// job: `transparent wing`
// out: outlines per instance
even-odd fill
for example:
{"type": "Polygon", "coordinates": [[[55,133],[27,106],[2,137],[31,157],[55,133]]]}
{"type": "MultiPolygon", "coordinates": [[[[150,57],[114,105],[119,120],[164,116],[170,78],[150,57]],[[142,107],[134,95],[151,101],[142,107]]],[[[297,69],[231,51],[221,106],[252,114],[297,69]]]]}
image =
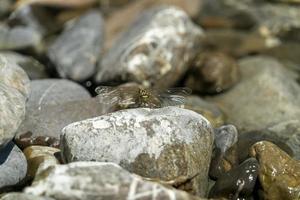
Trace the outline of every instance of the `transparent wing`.
{"type": "Polygon", "coordinates": [[[186,96],[191,94],[192,92],[193,91],[189,88],[185,87],[178,87],[176,88],[172,88],[166,89],[166,90],[162,92],[162,95],[166,94],[173,95],[177,95],[186,96]]]}
{"type": "Polygon", "coordinates": [[[161,102],[162,106],[174,106],[181,105],[185,104],[185,96],[187,96],[192,93],[192,90],[189,88],[183,87],[180,87],[176,88],[171,88],[167,89],[158,95],[159,98],[161,102]]]}
{"type": "Polygon", "coordinates": [[[98,94],[97,97],[98,98],[100,103],[107,104],[116,104],[120,99],[120,92],[117,87],[104,86],[100,86],[95,89],[95,92],[98,94]]]}

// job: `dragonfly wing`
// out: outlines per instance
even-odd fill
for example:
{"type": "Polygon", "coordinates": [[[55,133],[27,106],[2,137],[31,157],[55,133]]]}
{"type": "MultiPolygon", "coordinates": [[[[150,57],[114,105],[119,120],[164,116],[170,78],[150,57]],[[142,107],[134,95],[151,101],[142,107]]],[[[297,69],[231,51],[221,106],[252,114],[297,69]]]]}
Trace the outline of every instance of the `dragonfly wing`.
{"type": "Polygon", "coordinates": [[[193,92],[192,91],[190,88],[186,87],[178,87],[176,88],[171,88],[167,89],[161,93],[163,94],[178,95],[185,96],[189,95],[193,92]]]}
{"type": "Polygon", "coordinates": [[[174,106],[183,105],[185,102],[185,97],[178,95],[168,95],[170,96],[164,95],[166,96],[160,96],[160,98],[159,98],[163,107],[168,106],[174,106]]]}
{"type": "Polygon", "coordinates": [[[184,87],[179,87],[177,88],[171,88],[167,89],[160,94],[158,95],[160,100],[161,100],[162,106],[174,106],[183,105],[185,102],[185,96],[187,96],[192,93],[192,90],[190,88],[184,87]]]}
{"type": "Polygon", "coordinates": [[[98,94],[97,97],[100,103],[107,104],[115,104],[119,101],[120,97],[120,95],[118,89],[119,88],[114,87],[104,86],[100,86],[95,89],[95,92],[98,94]]]}

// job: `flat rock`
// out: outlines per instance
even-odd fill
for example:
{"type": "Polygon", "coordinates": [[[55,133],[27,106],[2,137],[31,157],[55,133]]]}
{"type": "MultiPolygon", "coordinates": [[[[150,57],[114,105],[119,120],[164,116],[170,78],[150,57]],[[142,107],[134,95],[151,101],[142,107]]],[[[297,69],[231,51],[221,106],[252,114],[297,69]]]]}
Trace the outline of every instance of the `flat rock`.
{"type": "Polygon", "coordinates": [[[13,186],[17,184],[23,179],[25,178],[27,169],[27,164],[26,159],[23,153],[13,142],[9,142],[5,147],[0,149],[0,190],[7,187],[13,186]]]}
{"type": "Polygon", "coordinates": [[[27,146],[34,145],[52,145],[47,142],[50,138],[55,144],[59,140],[61,131],[64,127],[71,123],[93,117],[95,117],[107,112],[107,108],[102,104],[95,98],[91,98],[75,101],[71,101],[60,104],[43,105],[40,111],[38,108],[32,110],[31,114],[26,116],[24,121],[18,131],[16,138],[18,144],[23,148],[27,146]]]}
{"type": "Polygon", "coordinates": [[[117,200],[134,199],[138,198],[142,200],[152,198],[158,200],[173,198],[181,200],[200,200],[201,198],[194,196],[192,196],[185,192],[165,187],[157,183],[146,181],[137,175],[131,174],[117,165],[112,163],[88,162],[76,162],[65,165],[59,165],[49,169],[35,179],[32,186],[25,189],[25,193],[35,195],[41,195],[53,198],[57,200],[87,200],[110,199],[119,199],[117,200]]]}
{"type": "Polygon", "coordinates": [[[257,158],[260,166],[259,175],[260,184],[262,185],[264,197],[266,199],[272,199],[276,200],[283,199],[290,200],[295,199],[299,199],[300,195],[300,162],[291,158],[291,157],[271,142],[263,141],[257,143],[252,146],[250,151],[250,155],[257,158]]]}
{"type": "Polygon", "coordinates": [[[32,57],[23,55],[15,52],[9,51],[2,51],[4,52],[0,52],[0,55],[3,55],[7,59],[9,63],[14,63],[14,65],[18,65],[27,73],[28,77],[32,80],[37,79],[41,79],[48,78],[48,76],[46,72],[46,67],[42,64],[36,60],[32,57]]]}
{"type": "Polygon", "coordinates": [[[10,193],[6,194],[0,198],[0,200],[55,200],[55,199],[47,197],[37,196],[23,193],[19,193],[13,192],[14,193],[10,193]]]}
{"type": "Polygon", "coordinates": [[[29,83],[28,85],[29,80],[26,74],[20,67],[10,64],[4,56],[0,56],[0,111],[1,109],[0,116],[0,147],[4,145],[11,140],[14,136],[18,128],[25,116],[25,104],[29,91],[29,83]]]}
{"type": "Polygon", "coordinates": [[[64,79],[44,79],[42,80],[35,80],[30,82],[31,93],[28,100],[27,105],[28,112],[30,113],[30,109],[34,109],[38,108],[41,110],[44,105],[55,104],[62,104],[70,101],[85,100],[90,98],[91,96],[87,90],[83,87],[75,82],[64,79]]]}
{"type": "Polygon", "coordinates": [[[48,55],[51,60],[56,66],[56,68],[60,76],[64,78],[69,78],[73,80],[80,81],[87,79],[92,76],[95,72],[96,68],[96,63],[100,55],[103,44],[104,36],[104,28],[102,16],[98,12],[93,10],[88,12],[82,16],[77,20],[68,25],[63,32],[54,42],[49,48],[48,55]]]}
{"type": "Polygon", "coordinates": [[[239,62],[242,77],[240,83],[226,93],[214,97],[213,100],[219,104],[228,118],[226,122],[233,124],[242,132],[246,132],[256,130],[260,130],[265,128],[285,121],[294,120],[298,120],[300,116],[300,85],[296,82],[297,74],[285,68],[276,60],[269,57],[256,56],[243,59],[239,62]]]}
{"type": "Polygon", "coordinates": [[[154,85],[160,88],[167,88],[176,82],[187,70],[189,61],[194,58],[195,50],[201,37],[204,35],[200,27],[195,26],[185,12],[175,7],[169,6],[165,6],[152,9],[144,12],[128,29],[128,31],[123,33],[104,57],[102,62],[98,65],[98,72],[95,78],[96,82],[109,82],[111,81],[124,82],[132,81],[148,86],[154,85]]]}
{"type": "Polygon", "coordinates": [[[183,109],[176,107],[167,107],[159,109],[151,109],[143,108],[123,110],[78,122],[69,125],[63,129],[61,137],[61,148],[64,158],[67,162],[82,161],[98,161],[113,162],[119,164],[131,172],[136,173],[144,177],[160,179],[164,181],[175,180],[181,176],[192,178],[196,173],[196,177],[191,180],[190,191],[204,197],[207,187],[207,177],[213,142],[213,137],[212,128],[209,122],[200,115],[192,111],[183,109]]]}

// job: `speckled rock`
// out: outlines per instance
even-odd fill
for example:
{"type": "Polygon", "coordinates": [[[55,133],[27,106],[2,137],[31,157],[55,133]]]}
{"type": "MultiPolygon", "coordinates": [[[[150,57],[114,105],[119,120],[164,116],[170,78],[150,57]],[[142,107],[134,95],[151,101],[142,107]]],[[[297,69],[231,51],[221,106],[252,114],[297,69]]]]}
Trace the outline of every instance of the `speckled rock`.
{"type": "Polygon", "coordinates": [[[45,66],[33,58],[34,57],[25,56],[21,54],[14,52],[10,51],[6,51],[4,52],[0,52],[0,55],[3,55],[7,59],[10,64],[14,63],[14,65],[18,65],[26,72],[28,76],[31,80],[36,79],[38,79],[47,78],[48,76],[46,72],[45,66]]]}
{"type": "Polygon", "coordinates": [[[257,143],[251,147],[250,154],[258,159],[260,165],[259,178],[261,184],[264,192],[264,199],[270,200],[269,199],[275,200],[284,199],[289,200],[300,199],[300,162],[295,160],[290,157],[283,151],[271,142],[262,141],[257,143]]]}
{"type": "Polygon", "coordinates": [[[41,35],[33,29],[29,27],[23,26],[21,26],[9,27],[5,24],[0,23],[0,50],[9,50],[14,49],[12,50],[22,49],[28,47],[33,47],[39,44],[41,40],[41,35]]]}
{"type": "Polygon", "coordinates": [[[55,199],[47,197],[37,196],[23,193],[19,193],[13,192],[15,193],[11,193],[5,194],[2,198],[1,196],[0,200],[55,200],[55,199]]]}
{"type": "Polygon", "coordinates": [[[167,7],[165,6],[152,9],[147,11],[134,22],[109,51],[99,66],[97,75],[95,77],[96,82],[123,81],[131,81],[139,83],[145,86],[155,85],[161,88],[167,88],[176,82],[184,73],[188,68],[188,63],[195,55],[195,48],[198,47],[198,41],[203,35],[202,30],[193,24],[185,12],[175,7],[167,7]]]}
{"type": "MultiPolygon", "coordinates": [[[[122,31],[127,29],[130,25],[138,16],[141,13],[148,8],[153,7],[160,5],[172,5],[178,7],[182,9],[187,13],[189,17],[193,18],[198,15],[199,9],[201,5],[201,1],[189,0],[184,1],[180,0],[143,0],[141,1],[132,1],[125,6],[121,7],[115,12],[113,12],[107,17],[105,25],[106,36],[105,45],[105,49],[110,49],[113,43],[120,35],[122,31]],[[126,19],[126,20],[119,21],[121,19],[126,19]]],[[[114,3],[110,1],[109,4],[114,3]]],[[[123,2],[125,0],[119,0],[123,2]]]]}
{"type": "Polygon", "coordinates": [[[235,60],[230,56],[220,52],[209,52],[203,53],[202,51],[195,60],[192,69],[188,72],[188,76],[185,82],[185,85],[193,90],[193,91],[205,93],[219,93],[232,87],[238,82],[239,78],[239,68],[235,60]]]}
{"type": "Polygon", "coordinates": [[[26,174],[27,167],[27,163],[24,155],[20,149],[12,142],[9,142],[5,147],[0,149],[0,191],[5,188],[18,184],[21,180],[25,178],[26,174]]]}
{"type": "Polygon", "coordinates": [[[63,129],[61,139],[61,148],[63,156],[67,162],[82,161],[104,161],[113,162],[119,164],[131,172],[150,178],[157,178],[164,181],[175,180],[180,176],[191,177],[196,174],[198,175],[189,182],[191,192],[203,196],[206,194],[208,170],[213,142],[212,127],[208,121],[200,115],[194,112],[176,107],[166,107],[159,109],[150,109],[144,108],[123,110],[98,117],[71,124],[63,129]]]}
{"type": "Polygon", "coordinates": [[[259,166],[258,161],[254,158],[249,158],[248,160],[244,161],[241,165],[236,168],[233,169],[219,177],[219,178],[213,187],[210,192],[209,197],[218,198],[222,197],[225,198],[232,199],[236,199],[240,198],[243,199],[249,197],[253,191],[259,171],[259,166]]]}
{"type": "Polygon", "coordinates": [[[37,177],[32,186],[25,189],[25,193],[37,195],[42,195],[53,198],[57,200],[87,200],[110,199],[116,199],[120,200],[131,199],[139,199],[144,200],[151,198],[157,200],[162,200],[172,198],[180,200],[202,200],[198,197],[192,196],[185,192],[165,187],[156,183],[143,180],[141,177],[131,174],[117,165],[112,163],[88,162],[77,162],[75,163],[71,163],[67,165],[56,166],[49,169],[37,177]]]}
{"type": "Polygon", "coordinates": [[[98,116],[102,114],[107,113],[107,109],[105,105],[99,103],[98,99],[92,98],[75,101],[71,101],[60,104],[43,105],[42,109],[40,111],[38,108],[32,110],[31,115],[27,115],[25,120],[22,124],[15,139],[17,144],[24,148],[31,145],[57,146],[57,140],[59,140],[61,131],[64,127],[71,123],[89,118],[98,116]]]}
{"type": "Polygon", "coordinates": [[[69,78],[78,81],[82,81],[90,77],[95,73],[96,67],[96,63],[98,60],[103,44],[104,37],[103,28],[103,20],[99,12],[93,10],[88,12],[82,16],[76,21],[68,25],[63,32],[55,41],[49,48],[48,55],[51,60],[56,66],[56,68],[60,76],[64,78],[69,78]]]}
{"type": "Polygon", "coordinates": [[[235,125],[241,133],[255,130],[260,130],[275,124],[290,120],[298,120],[300,116],[300,85],[296,82],[297,74],[285,68],[276,60],[269,57],[256,56],[243,59],[239,62],[242,78],[239,84],[226,93],[217,96],[213,99],[221,106],[227,117],[227,122],[235,125]]]}
{"type": "Polygon", "coordinates": [[[198,113],[202,115],[211,123],[213,127],[218,127],[224,124],[225,118],[224,114],[222,112],[219,107],[215,104],[206,101],[198,96],[194,95],[190,95],[190,96],[185,97],[185,101],[184,108],[187,109],[191,110],[198,113]]]}
{"type": "Polygon", "coordinates": [[[0,83],[2,83],[10,87],[15,89],[25,97],[27,98],[29,96],[30,90],[30,84],[29,86],[30,81],[29,81],[28,77],[22,68],[21,68],[13,62],[12,62],[4,56],[0,54],[0,83]]]}
{"type": "Polygon", "coordinates": [[[28,147],[23,151],[28,163],[27,177],[34,178],[36,174],[38,174],[42,171],[51,166],[53,166],[60,163],[58,159],[54,156],[59,154],[60,150],[56,148],[51,147],[39,146],[31,146],[29,147],[28,147]]]}
{"type": "Polygon", "coordinates": [[[25,72],[19,67],[12,64],[8,62],[6,58],[0,55],[0,111],[1,109],[0,116],[0,148],[8,142],[13,138],[18,128],[25,116],[25,104],[29,91],[28,84],[29,80],[25,72]]]}

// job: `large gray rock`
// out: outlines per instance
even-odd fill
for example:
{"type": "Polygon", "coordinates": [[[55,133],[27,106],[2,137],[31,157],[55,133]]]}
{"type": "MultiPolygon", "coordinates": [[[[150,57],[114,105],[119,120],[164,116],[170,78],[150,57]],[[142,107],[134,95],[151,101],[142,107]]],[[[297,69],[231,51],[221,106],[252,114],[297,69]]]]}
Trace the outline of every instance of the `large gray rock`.
{"type": "MultiPolygon", "coordinates": [[[[37,80],[31,81],[31,92],[28,101],[26,105],[26,114],[24,120],[17,131],[16,138],[20,137],[24,134],[29,132],[32,134],[31,137],[44,136],[49,136],[59,138],[60,130],[66,125],[77,120],[86,119],[81,117],[87,113],[82,110],[87,106],[77,108],[71,106],[77,101],[82,101],[92,99],[88,91],[77,83],[64,79],[44,79],[42,80],[37,80]],[[72,110],[65,111],[67,107],[72,110]],[[72,113],[70,116],[70,112],[72,113]]],[[[88,115],[87,118],[91,116],[92,115],[88,115]]]]}
{"type": "Polygon", "coordinates": [[[171,180],[183,176],[190,178],[196,174],[198,175],[191,182],[191,191],[201,196],[205,195],[207,187],[208,170],[211,154],[213,142],[213,137],[212,128],[209,122],[202,116],[192,111],[183,109],[176,107],[166,107],[159,109],[150,109],[144,108],[124,110],[93,118],[71,124],[63,129],[61,139],[61,148],[63,156],[67,162],[82,161],[98,161],[113,162],[119,164],[131,172],[150,178],[158,178],[164,180],[171,180]]]}
{"type": "Polygon", "coordinates": [[[239,63],[242,76],[241,82],[229,91],[212,99],[219,104],[223,109],[228,118],[227,122],[235,125],[242,132],[265,129],[264,128],[289,120],[298,120],[300,116],[300,87],[296,80],[297,77],[295,73],[285,68],[277,61],[271,58],[265,57],[252,57],[243,59],[239,63]]]}
{"type": "Polygon", "coordinates": [[[202,30],[198,27],[194,25],[185,12],[175,7],[159,7],[145,12],[144,14],[140,16],[112,47],[104,58],[102,63],[99,65],[98,72],[95,78],[96,82],[123,81],[132,81],[148,86],[152,85],[164,87],[168,87],[175,83],[184,73],[188,68],[188,63],[195,55],[195,48],[198,47],[198,41],[203,35],[202,30]]]}
{"type": "Polygon", "coordinates": [[[45,197],[32,195],[23,193],[19,193],[13,192],[14,193],[9,193],[4,195],[4,196],[0,198],[0,200],[54,200],[56,199],[45,197]]]}
{"type": "Polygon", "coordinates": [[[27,104],[28,110],[33,109],[39,108],[41,110],[43,105],[56,104],[62,104],[66,102],[73,101],[89,99],[91,97],[89,93],[85,88],[78,84],[74,82],[70,81],[66,79],[45,79],[41,80],[35,80],[30,82],[31,92],[27,104]]]}
{"type": "Polygon", "coordinates": [[[9,142],[4,148],[0,149],[0,190],[4,188],[18,184],[21,180],[25,178],[27,169],[27,162],[25,157],[22,151],[12,142],[9,142]]]}
{"type": "Polygon", "coordinates": [[[25,72],[19,67],[12,64],[8,62],[6,58],[0,55],[0,111],[1,109],[0,116],[0,147],[4,145],[11,140],[14,136],[18,128],[25,116],[25,104],[29,91],[29,80],[25,72]]]}
{"type": "Polygon", "coordinates": [[[69,24],[63,32],[55,41],[49,48],[48,55],[51,60],[56,66],[56,68],[60,76],[64,78],[70,78],[77,81],[82,81],[92,76],[96,69],[96,64],[100,55],[103,44],[104,38],[104,28],[102,16],[96,11],[90,11],[82,16],[76,21],[71,24],[69,24]]]}
{"type": "Polygon", "coordinates": [[[139,199],[144,200],[149,199],[162,200],[167,199],[190,200],[201,200],[198,197],[192,196],[185,192],[165,187],[157,183],[145,181],[139,176],[132,174],[113,163],[87,162],[76,162],[65,165],[58,165],[52,168],[50,168],[36,178],[31,187],[25,188],[25,193],[36,195],[41,195],[53,198],[57,200],[105,200],[114,199],[118,200],[133,199],[139,199]]]}
{"type": "Polygon", "coordinates": [[[60,104],[47,104],[42,106],[40,111],[39,108],[29,110],[31,115],[27,115],[24,121],[21,125],[17,133],[16,138],[18,145],[20,144],[22,148],[33,144],[40,145],[46,144],[45,140],[49,137],[56,138],[56,140],[60,138],[60,134],[62,129],[69,124],[78,121],[98,116],[107,112],[105,105],[101,104],[98,99],[92,98],[75,101],[71,101],[60,104]],[[29,138],[33,139],[32,141],[28,140],[29,138]]]}

